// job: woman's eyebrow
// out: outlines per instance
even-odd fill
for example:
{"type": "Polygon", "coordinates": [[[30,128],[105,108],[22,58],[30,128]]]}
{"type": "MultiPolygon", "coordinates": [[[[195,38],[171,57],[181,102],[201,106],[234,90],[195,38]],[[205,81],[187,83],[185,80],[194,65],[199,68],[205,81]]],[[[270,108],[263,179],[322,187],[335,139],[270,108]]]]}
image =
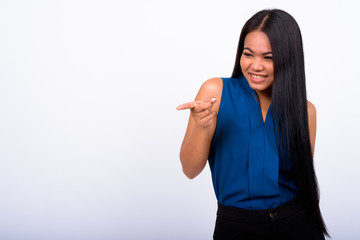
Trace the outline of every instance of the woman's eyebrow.
{"type": "Polygon", "coordinates": [[[244,47],[244,51],[246,49],[250,51],[252,53],[254,53],[250,48],[246,47],[244,47]]]}
{"type": "MultiPolygon", "coordinates": [[[[249,49],[251,48],[245,47],[244,46],[244,51],[245,49],[251,52],[252,53],[254,53],[253,50],[249,49]]],[[[264,52],[262,55],[272,54],[272,51],[268,51],[270,52],[264,52]]]]}

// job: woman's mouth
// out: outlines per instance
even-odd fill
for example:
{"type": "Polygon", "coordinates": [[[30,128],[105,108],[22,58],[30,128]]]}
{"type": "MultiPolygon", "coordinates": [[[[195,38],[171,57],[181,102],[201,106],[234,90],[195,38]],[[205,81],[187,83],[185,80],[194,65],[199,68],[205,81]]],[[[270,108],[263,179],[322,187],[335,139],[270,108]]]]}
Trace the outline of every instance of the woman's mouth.
{"type": "Polygon", "coordinates": [[[264,81],[267,77],[267,75],[261,75],[249,73],[250,76],[252,81],[257,83],[260,82],[264,81]]]}

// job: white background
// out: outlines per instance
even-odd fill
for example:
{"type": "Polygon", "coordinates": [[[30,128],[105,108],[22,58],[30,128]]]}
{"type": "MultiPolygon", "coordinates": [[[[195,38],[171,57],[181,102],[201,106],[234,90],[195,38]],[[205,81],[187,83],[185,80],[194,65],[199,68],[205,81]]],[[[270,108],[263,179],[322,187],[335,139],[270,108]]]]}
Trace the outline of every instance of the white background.
{"type": "Polygon", "coordinates": [[[331,235],[338,240],[356,239],[360,237],[359,184],[359,100],[360,18],[356,1],[260,1],[146,1],[88,1],[38,1],[0,0],[0,239],[8,240],[133,239],[211,239],[215,220],[216,204],[208,167],[195,180],[188,180],[183,174],[178,156],[189,113],[174,110],[178,104],[193,100],[202,82],[211,77],[229,77],[232,71],[239,34],[244,22],[256,12],[265,8],[280,8],[289,12],[298,22],[302,31],[305,51],[308,97],[317,107],[318,123],[315,163],[321,191],[321,207],[331,235]]]}

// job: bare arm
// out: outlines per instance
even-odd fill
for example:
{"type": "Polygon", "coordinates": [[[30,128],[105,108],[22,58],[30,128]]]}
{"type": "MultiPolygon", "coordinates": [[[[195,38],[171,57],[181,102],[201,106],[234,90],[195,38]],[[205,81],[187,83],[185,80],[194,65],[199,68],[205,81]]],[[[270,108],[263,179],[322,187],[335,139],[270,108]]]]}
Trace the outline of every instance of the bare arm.
{"type": "Polygon", "coordinates": [[[314,105],[310,102],[308,100],[308,120],[309,130],[310,140],[312,155],[314,155],[315,144],[316,132],[316,109],[314,105]]]}
{"type": "Polygon", "coordinates": [[[216,115],[217,115],[221,99],[222,85],[222,80],[219,78],[213,78],[206,81],[201,87],[194,101],[192,102],[183,104],[177,107],[177,110],[190,109],[190,115],[188,124],[184,139],[183,140],[180,152],[180,158],[184,174],[191,179],[196,177],[205,167],[208,157],[211,141],[215,131],[216,125],[216,115]]]}

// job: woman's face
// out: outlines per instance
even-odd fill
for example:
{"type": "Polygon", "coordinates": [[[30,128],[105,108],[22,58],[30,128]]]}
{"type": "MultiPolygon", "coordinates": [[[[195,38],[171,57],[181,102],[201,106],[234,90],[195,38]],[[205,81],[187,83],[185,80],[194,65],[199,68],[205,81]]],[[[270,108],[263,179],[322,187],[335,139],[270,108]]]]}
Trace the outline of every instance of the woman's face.
{"type": "Polygon", "coordinates": [[[272,57],[272,51],[271,46],[269,40],[267,36],[264,32],[258,31],[254,31],[247,34],[245,38],[243,52],[241,56],[240,61],[241,69],[251,88],[255,90],[258,93],[266,92],[270,91],[274,80],[274,73],[272,57]]]}

